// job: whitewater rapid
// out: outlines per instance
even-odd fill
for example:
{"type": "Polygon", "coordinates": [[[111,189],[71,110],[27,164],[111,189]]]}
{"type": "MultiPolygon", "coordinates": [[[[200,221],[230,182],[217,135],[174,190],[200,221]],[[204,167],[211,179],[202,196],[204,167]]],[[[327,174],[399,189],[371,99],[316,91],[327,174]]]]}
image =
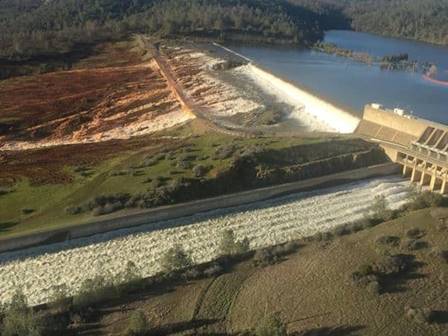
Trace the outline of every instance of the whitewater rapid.
{"type": "Polygon", "coordinates": [[[247,237],[250,241],[250,247],[254,249],[269,246],[326,231],[346,223],[361,219],[368,210],[376,195],[384,195],[393,209],[407,202],[409,195],[409,182],[397,177],[388,177],[363,181],[310,192],[304,192],[270,200],[227,209],[211,211],[184,218],[150,224],[136,228],[125,229],[67,242],[32,248],[22,251],[0,254],[0,302],[7,303],[16,289],[21,287],[32,305],[47,302],[54,286],[66,284],[70,294],[76,293],[84,280],[93,278],[97,275],[117,275],[123,271],[128,261],[135,262],[142,276],[150,276],[160,271],[159,261],[164,252],[176,244],[181,244],[191,255],[195,263],[210,261],[218,255],[219,240],[222,232],[227,229],[233,229],[237,237],[247,237]]]}

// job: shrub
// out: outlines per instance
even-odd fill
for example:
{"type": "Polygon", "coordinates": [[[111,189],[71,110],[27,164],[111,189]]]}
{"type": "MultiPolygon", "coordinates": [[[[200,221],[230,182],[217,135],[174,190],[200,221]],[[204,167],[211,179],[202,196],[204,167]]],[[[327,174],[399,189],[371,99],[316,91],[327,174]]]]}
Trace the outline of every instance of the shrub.
{"type": "Polygon", "coordinates": [[[375,242],[377,245],[381,245],[395,247],[399,246],[400,242],[400,238],[395,236],[389,236],[385,235],[387,236],[382,236],[378,238],[375,242]]]}
{"type": "Polygon", "coordinates": [[[431,322],[431,319],[432,311],[428,308],[427,308],[405,307],[405,313],[408,318],[418,323],[425,324],[431,322]]]}
{"type": "Polygon", "coordinates": [[[118,282],[118,289],[121,291],[130,292],[138,289],[141,284],[142,277],[140,272],[134,262],[128,261],[125,268],[123,272],[119,277],[118,282]]]}
{"type": "Polygon", "coordinates": [[[237,255],[245,253],[249,250],[249,242],[246,238],[241,241],[237,241],[234,232],[231,230],[225,230],[222,234],[220,245],[220,254],[229,256],[233,255],[237,255]]]}
{"type": "Polygon", "coordinates": [[[382,288],[380,282],[377,280],[372,280],[366,285],[366,289],[371,293],[375,295],[377,295],[381,294],[382,290],[382,288]]]}
{"type": "Polygon", "coordinates": [[[429,245],[426,241],[415,239],[411,239],[406,241],[403,243],[403,248],[408,250],[411,251],[415,251],[427,248],[429,247],[429,245]]]}
{"type": "Polygon", "coordinates": [[[274,256],[269,248],[265,248],[256,251],[254,256],[253,261],[256,266],[262,266],[262,267],[276,263],[279,260],[274,256]]]}
{"type": "Polygon", "coordinates": [[[218,147],[215,152],[215,159],[221,160],[230,158],[234,153],[236,149],[235,146],[231,145],[225,145],[218,147]]]}
{"type": "Polygon", "coordinates": [[[200,164],[193,167],[192,171],[196,178],[197,177],[201,177],[205,176],[208,171],[208,168],[200,164]]]}
{"type": "Polygon", "coordinates": [[[193,263],[191,258],[184,250],[181,246],[177,245],[171,248],[162,256],[161,263],[162,269],[166,272],[170,272],[186,268],[192,266],[193,263]]]}
{"type": "Polygon", "coordinates": [[[415,229],[411,229],[406,232],[406,236],[411,239],[418,239],[423,237],[424,235],[425,237],[426,232],[418,228],[413,228],[415,229]]]}
{"type": "Polygon", "coordinates": [[[399,254],[400,255],[387,256],[381,261],[373,265],[373,271],[378,274],[385,275],[402,274],[410,269],[414,261],[415,257],[411,255],[407,255],[399,254]]]}
{"type": "Polygon", "coordinates": [[[201,278],[203,275],[203,274],[198,268],[194,267],[187,270],[183,273],[184,278],[188,280],[192,280],[201,278]]]}
{"type": "Polygon", "coordinates": [[[285,323],[283,323],[278,314],[272,314],[267,316],[260,321],[260,323],[255,332],[256,336],[287,336],[287,331],[285,323]]]}
{"type": "Polygon", "coordinates": [[[448,250],[443,250],[439,252],[439,254],[440,258],[447,263],[448,263],[448,250]]]}
{"type": "Polygon", "coordinates": [[[49,301],[50,302],[48,305],[52,310],[60,313],[69,311],[71,305],[71,301],[68,294],[68,290],[66,285],[62,283],[62,285],[53,286],[52,288],[52,292],[50,296],[49,301]]]}
{"type": "Polygon", "coordinates": [[[32,308],[28,307],[25,295],[19,290],[14,294],[10,303],[6,308],[3,320],[3,325],[2,336],[39,336],[43,335],[43,322],[39,316],[35,314],[32,308]]]}
{"type": "Polygon", "coordinates": [[[34,210],[36,209],[27,208],[23,208],[22,211],[23,214],[26,215],[30,214],[36,211],[34,210]]]}
{"type": "Polygon", "coordinates": [[[188,169],[192,168],[193,164],[190,162],[185,160],[181,160],[177,163],[176,167],[180,169],[188,169]]]}
{"type": "Polygon", "coordinates": [[[341,236],[350,234],[351,233],[347,226],[345,225],[340,225],[342,226],[338,226],[334,231],[334,234],[337,236],[341,236]]]}
{"type": "Polygon", "coordinates": [[[110,282],[106,281],[105,277],[99,276],[94,277],[96,278],[85,280],[81,285],[81,287],[78,293],[73,299],[73,304],[76,309],[81,311],[93,306],[105,300],[113,298],[116,294],[115,289],[110,282]]]}
{"type": "Polygon", "coordinates": [[[128,325],[125,334],[127,336],[141,336],[146,334],[150,328],[148,320],[143,312],[139,310],[133,312],[130,316],[128,321],[128,325]]]}
{"type": "Polygon", "coordinates": [[[369,210],[369,215],[368,215],[371,222],[376,223],[380,223],[388,220],[391,219],[392,215],[392,211],[389,210],[387,201],[384,195],[379,195],[375,196],[374,201],[369,210]]]}
{"type": "Polygon", "coordinates": [[[79,206],[76,206],[72,207],[67,207],[65,210],[65,212],[69,215],[77,215],[82,213],[83,212],[83,208],[79,206]]]}
{"type": "Polygon", "coordinates": [[[223,268],[221,265],[217,264],[214,264],[204,270],[204,274],[208,277],[213,277],[219,275],[223,273],[223,268]]]}

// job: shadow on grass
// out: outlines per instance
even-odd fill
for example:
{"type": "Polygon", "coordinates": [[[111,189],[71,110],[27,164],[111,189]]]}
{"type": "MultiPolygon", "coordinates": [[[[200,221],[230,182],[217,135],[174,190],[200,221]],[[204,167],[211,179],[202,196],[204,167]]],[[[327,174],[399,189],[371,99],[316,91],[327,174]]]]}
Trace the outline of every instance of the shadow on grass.
{"type": "Polygon", "coordinates": [[[338,327],[325,327],[313,329],[301,332],[290,334],[293,336],[355,336],[360,335],[358,332],[364,329],[364,326],[340,326],[338,327]]]}
{"type": "Polygon", "coordinates": [[[448,324],[448,311],[433,311],[431,314],[430,319],[432,323],[437,324],[448,324]]]}
{"type": "MultiPolygon", "coordinates": [[[[175,323],[164,325],[160,327],[151,329],[146,335],[151,336],[161,336],[186,332],[191,331],[198,328],[205,327],[209,325],[213,324],[219,321],[215,319],[197,319],[199,320],[186,321],[175,323]]],[[[194,335],[198,335],[195,332],[194,335]]]]}
{"type": "Polygon", "coordinates": [[[405,264],[405,268],[400,273],[396,273],[384,275],[381,275],[381,280],[380,278],[382,288],[381,293],[398,293],[405,292],[407,289],[406,285],[409,281],[426,277],[426,275],[419,273],[419,269],[425,265],[425,263],[416,260],[414,255],[400,254],[402,255],[397,255],[403,260],[405,264]]]}
{"type": "Polygon", "coordinates": [[[0,233],[7,232],[11,230],[14,227],[20,223],[16,221],[11,221],[9,222],[1,222],[0,225],[0,233]]]}

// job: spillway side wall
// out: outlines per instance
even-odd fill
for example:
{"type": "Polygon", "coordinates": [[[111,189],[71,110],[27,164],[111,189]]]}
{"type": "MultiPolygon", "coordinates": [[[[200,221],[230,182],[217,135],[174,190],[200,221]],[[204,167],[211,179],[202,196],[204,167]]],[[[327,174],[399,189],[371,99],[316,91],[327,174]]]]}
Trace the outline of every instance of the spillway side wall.
{"type": "Polygon", "coordinates": [[[75,226],[69,228],[37,233],[19,237],[0,240],[0,253],[41,245],[50,244],[94,235],[125,228],[193,215],[200,212],[242,205],[281,196],[287,194],[343,184],[368,178],[391,175],[399,172],[399,166],[392,163],[378,165],[362,168],[286,184],[263,188],[201,200],[169,206],[160,207],[135,214],[122,217],[111,218],[103,220],[75,226]]]}
{"type": "Polygon", "coordinates": [[[376,109],[369,105],[367,105],[364,110],[363,119],[374,123],[383,126],[397,130],[401,132],[409,134],[415,137],[419,137],[421,135],[428,125],[420,120],[411,118],[405,118],[399,115],[386,111],[380,109],[376,109]]]}

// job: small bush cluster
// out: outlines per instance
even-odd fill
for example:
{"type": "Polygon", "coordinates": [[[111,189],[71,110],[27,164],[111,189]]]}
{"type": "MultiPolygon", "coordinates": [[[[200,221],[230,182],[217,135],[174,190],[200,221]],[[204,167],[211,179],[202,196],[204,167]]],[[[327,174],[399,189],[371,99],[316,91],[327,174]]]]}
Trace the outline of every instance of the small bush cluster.
{"type": "Polygon", "coordinates": [[[140,169],[150,167],[155,165],[160,161],[164,160],[166,157],[166,155],[162,153],[161,153],[154,156],[148,156],[143,159],[142,163],[131,167],[135,169],[140,169]]]}
{"type": "Polygon", "coordinates": [[[22,214],[27,215],[31,214],[35,212],[35,209],[27,208],[23,208],[22,210],[22,214]]]}
{"type": "Polygon", "coordinates": [[[406,317],[414,321],[415,322],[422,324],[426,324],[431,322],[433,313],[431,309],[427,308],[418,308],[410,306],[406,306],[408,307],[405,307],[405,313],[406,317]]]}
{"type": "Polygon", "coordinates": [[[448,263],[448,250],[443,250],[439,252],[439,256],[444,262],[448,263]]]}
{"type": "Polygon", "coordinates": [[[221,145],[223,146],[219,146],[215,151],[214,158],[216,160],[221,160],[230,158],[235,152],[236,151],[236,147],[233,145],[221,145]]]}
{"type": "Polygon", "coordinates": [[[6,195],[12,192],[14,192],[10,189],[8,189],[0,188],[0,196],[6,195]]]}
{"type": "Polygon", "coordinates": [[[358,270],[352,273],[352,280],[356,285],[361,286],[369,290],[372,294],[377,294],[381,293],[381,289],[380,280],[378,276],[371,265],[364,264],[360,266],[358,270]]]}
{"type": "Polygon", "coordinates": [[[411,229],[406,232],[406,236],[410,239],[419,239],[425,236],[426,234],[426,232],[425,231],[418,228],[414,228],[412,229],[411,229]]]}
{"type": "Polygon", "coordinates": [[[119,170],[115,171],[112,171],[110,174],[111,177],[124,176],[130,175],[131,174],[131,170],[119,170]]]}
{"type": "Polygon", "coordinates": [[[150,329],[150,325],[148,320],[144,313],[140,310],[137,310],[132,313],[131,313],[129,318],[128,323],[126,330],[124,334],[126,336],[142,336],[146,334],[149,330],[150,329]]]}
{"type": "Polygon", "coordinates": [[[207,167],[203,165],[199,164],[195,166],[194,166],[192,170],[193,173],[195,177],[200,178],[200,177],[204,177],[210,169],[210,167],[207,167]]]}
{"type": "Polygon", "coordinates": [[[287,332],[286,325],[281,319],[278,313],[274,313],[263,318],[258,325],[255,331],[255,336],[287,336],[287,332]]]}
{"type": "Polygon", "coordinates": [[[441,194],[436,193],[428,191],[422,192],[417,192],[413,194],[412,201],[406,206],[411,210],[415,210],[433,207],[438,207],[446,205],[447,202],[441,194]]]}
{"type": "Polygon", "coordinates": [[[180,245],[176,245],[169,249],[162,257],[161,262],[161,266],[163,271],[168,273],[190,267],[194,264],[191,258],[180,245]]]}
{"type": "Polygon", "coordinates": [[[374,224],[378,224],[384,222],[393,218],[393,211],[390,210],[386,199],[384,195],[378,195],[377,197],[376,195],[374,201],[369,210],[368,213],[367,217],[370,222],[374,224]]]}
{"type": "Polygon", "coordinates": [[[413,256],[399,254],[397,255],[388,256],[379,262],[371,264],[365,264],[360,266],[358,270],[352,273],[352,280],[355,284],[370,289],[373,293],[380,294],[382,291],[382,284],[385,278],[402,274],[410,270],[414,262],[414,256],[413,256]]]}
{"type": "Polygon", "coordinates": [[[394,236],[384,235],[386,236],[382,236],[376,239],[375,244],[380,246],[397,247],[401,244],[400,243],[401,239],[399,237],[395,236],[394,236]]]}
{"type": "Polygon", "coordinates": [[[203,265],[199,265],[191,267],[185,270],[182,275],[184,279],[188,280],[192,280],[204,278],[208,278],[215,277],[225,272],[224,267],[217,261],[210,264],[205,267],[203,265]]]}
{"type": "Polygon", "coordinates": [[[2,324],[2,336],[44,336],[44,322],[41,317],[34,312],[32,308],[28,307],[27,300],[24,294],[19,290],[14,295],[9,305],[5,309],[2,324]]]}
{"type": "Polygon", "coordinates": [[[265,266],[274,264],[284,260],[284,257],[288,255],[297,251],[300,246],[295,242],[290,242],[285,244],[272,247],[269,247],[262,249],[256,251],[253,260],[254,264],[257,266],[265,267],[265,266]]]}
{"type": "Polygon", "coordinates": [[[239,255],[245,253],[249,251],[249,242],[247,238],[237,242],[237,240],[233,231],[231,230],[225,230],[222,234],[219,250],[220,254],[226,256],[230,256],[239,255]]]}
{"type": "Polygon", "coordinates": [[[405,241],[404,241],[402,245],[403,249],[405,249],[411,251],[415,251],[425,249],[431,247],[428,245],[430,244],[425,241],[418,239],[409,239],[405,241]]]}
{"type": "Polygon", "coordinates": [[[92,168],[84,166],[79,166],[74,168],[74,172],[79,174],[80,176],[84,177],[88,177],[92,175],[93,175],[94,171],[92,171],[92,168]]]}
{"type": "Polygon", "coordinates": [[[83,313],[88,311],[87,308],[91,308],[97,304],[109,299],[116,297],[116,290],[115,286],[111,282],[109,278],[109,280],[102,276],[97,276],[94,278],[85,280],[81,285],[81,287],[77,295],[73,299],[73,305],[76,310],[83,313]]]}

